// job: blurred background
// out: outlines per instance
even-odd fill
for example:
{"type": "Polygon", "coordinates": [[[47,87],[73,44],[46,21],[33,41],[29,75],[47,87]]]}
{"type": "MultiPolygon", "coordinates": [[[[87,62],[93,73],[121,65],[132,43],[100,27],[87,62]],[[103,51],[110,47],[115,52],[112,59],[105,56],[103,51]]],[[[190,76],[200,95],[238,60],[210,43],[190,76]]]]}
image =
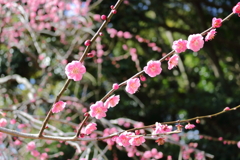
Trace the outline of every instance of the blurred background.
{"type": "MultiPolygon", "coordinates": [[[[64,69],[67,63],[80,58],[84,50],[84,41],[91,38],[100,26],[102,22],[100,15],[107,15],[110,11],[110,6],[117,2],[110,0],[76,1],[64,1],[56,0],[51,2],[43,1],[1,1],[0,3],[0,106],[8,120],[16,119],[17,123],[9,128],[21,131],[20,124],[27,124],[19,113],[12,112],[16,108],[31,115],[37,119],[42,120],[50,108],[56,96],[66,80],[64,69]]],[[[102,98],[111,88],[113,83],[121,83],[144,68],[149,60],[156,60],[172,50],[171,46],[174,40],[187,39],[190,34],[200,33],[211,27],[212,17],[224,18],[232,12],[232,8],[237,4],[238,0],[220,0],[216,1],[210,0],[168,0],[164,1],[154,0],[129,0],[122,3],[104,31],[102,36],[92,44],[91,53],[96,56],[85,60],[87,72],[81,82],[72,82],[61,99],[68,102],[68,111],[61,114],[54,115],[56,119],[62,119],[78,124],[83,117],[83,113],[88,111],[89,104],[94,103],[102,98]]],[[[214,39],[205,43],[204,48],[197,52],[189,50],[180,54],[179,66],[171,70],[167,70],[167,61],[162,63],[163,70],[161,75],[151,78],[146,75],[146,81],[141,83],[141,87],[137,93],[133,95],[127,94],[123,88],[114,93],[121,95],[121,101],[116,107],[108,111],[106,119],[128,118],[149,125],[158,122],[163,122],[187,119],[198,116],[211,114],[221,111],[227,106],[231,108],[239,105],[240,85],[240,18],[235,14],[219,28],[214,39]]],[[[180,144],[198,143],[197,149],[202,150],[212,155],[218,160],[233,160],[240,159],[240,150],[235,143],[240,140],[240,112],[236,110],[208,119],[201,120],[200,124],[194,123],[197,127],[180,135],[180,144]],[[229,141],[214,141],[208,137],[222,138],[229,141]]],[[[47,145],[42,139],[39,151],[43,152],[45,148],[49,148],[49,155],[59,153],[56,159],[74,159],[75,149],[54,141],[47,145]]],[[[181,152],[180,146],[169,143],[159,146],[153,141],[147,141],[146,143],[150,149],[155,148],[163,153],[163,159],[167,159],[167,155],[171,155],[173,160],[178,159],[181,152]]],[[[1,151],[9,149],[9,154],[29,155],[23,152],[23,148],[9,145],[9,143],[19,138],[8,136],[13,140],[6,139],[2,140],[1,151]],[[8,148],[14,148],[14,152],[8,148]]],[[[110,159],[139,159],[139,157],[128,157],[127,153],[119,151],[115,146],[105,154],[110,159]]],[[[73,132],[72,126],[54,122],[49,122],[65,132],[73,132]]],[[[23,127],[26,132],[36,133],[38,129],[27,125],[23,127]]],[[[99,142],[100,149],[107,143],[99,142]]],[[[125,129],[134,127],[125,125],[125,129]]],[[[104,126],[97,128],[103,131],[104,126]]],[[[20,139],[23,143],[27,143],[24,139],[20,139]]],[[[194,154],[189,155],[194,160],[194,154]]]]}

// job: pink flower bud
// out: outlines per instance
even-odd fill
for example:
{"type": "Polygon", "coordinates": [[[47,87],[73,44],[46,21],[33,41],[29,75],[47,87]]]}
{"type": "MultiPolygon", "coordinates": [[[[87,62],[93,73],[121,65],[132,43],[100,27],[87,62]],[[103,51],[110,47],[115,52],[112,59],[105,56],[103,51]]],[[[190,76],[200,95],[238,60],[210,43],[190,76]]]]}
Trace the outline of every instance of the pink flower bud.
{"type": "Polygon", "coordinates": [[[92,53],[88,53],[87,56],[88,57],[92,58],[93,56],[94,58],[94,54],[92,53]]]}
{"type": "Polygon", "coordinates": [[[116,90],[119,89],[119,85],[116,83],[114,83],[112,87],[115,91],[116,90]]]}
{"type": "Polygon", "coordinates": [[[86,46],[90,46],[91,42],[90,40],[86,40],[84,44],[86,46]]]}
{"type": "Polygon", "coordinates": [[[224,108],[224,111],[229,111],[230,109],[231,108],[228,107],[224,108]]]}
{"type": "Polygon", "coordinates": [[[114,14],[118,13],[117,12],[117,10],[113,9],[112,12],[114,14]]]}
{"type": "Polygon", "coordinates": [[[106,20],[107,18],[107,16],[105,15],[101,15],[101,19],[103,20],[106,20]]]}
{"type": "Polygon", "coordinates": [[[200,120],[198,119],[197,118],[196,123],[200,123],[200,120]]]}
{"type": "Polygon", "coordinates": [[[113,9],[114,9],[114,5],[111,5],[110,8],[113,9]]]}
{"type": "Polygon", "coordinates": [[[146,81],[146,77],[142,75],[140,77],[141,82],[142,81],[146,81]]]}

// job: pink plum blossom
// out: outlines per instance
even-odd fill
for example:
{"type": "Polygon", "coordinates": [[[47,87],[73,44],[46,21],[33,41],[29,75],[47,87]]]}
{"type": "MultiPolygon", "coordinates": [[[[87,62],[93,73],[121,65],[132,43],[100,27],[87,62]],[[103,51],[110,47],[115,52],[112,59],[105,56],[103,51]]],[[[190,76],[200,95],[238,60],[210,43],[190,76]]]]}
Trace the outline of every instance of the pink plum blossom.
{"type": "Polygon", "coordinates": [[[155,76],[160,74],[162,70],[161,66],[161,62],[159,61],[154,61],[152,60],[147,63],[147,66],[144,67],[144,72],[150,76],[151,77],[155,77],[155,76]]]}
{"type": "Polygon", "coordinates": [[[193,124],[188,123],[185,127],[185,129],[191,129],[195,128],[195,125],[193,124]]]}
{"type": "Polygon", "coordinates": [[[172,130],[172,126],[171,125],[167,126],[169,125],[163,125],[160,123],[156,122],[155,124],[155,128],[153,132],[152,133],[153,136],[157,134],[165,133],[173,131],[172,130]]]}
{"type": "Polygon", "coordinates": [[[214,35],[218,32],[214,31],[217,29],[213,29],[209,31],[205,38],[205,41],[211,40],[216,36],[214,35]]]}
{"type": "Polygon", "coordinates": [[[215,16],[212,20],[212,26],[213,28],[217,28],[221,27],[222,23],[222,19],[220,18],[215,18],[215,16]]]}
{"type": "Polygon", "coordinates": [[[88,124],[85,128],[85,134],[87,134],[87,135],[92,133],[92,132],[98,128],[96,126],[98,125],[95,123],[92,123],[88,124]]]}
{"type": "Polygon", "coordinates": [[[137,91],[141,84],[139,78],[132,78],[134,79],[129,79],[127,82],[126,88],[125,89],[128,93],[133,94],[137,91]]]}
{"type": "Polygon", "coordinates": [[[178,65],[179,56],[176,54],[175,54],[169,59],[168,64],[168,69],[170,70],[174,67],[178,65]]]}
{"type": "Polygon", "coordinates": [[[0,127],[5,127],[7,124],[7,120],[5,118],[1,118],[0,121],[0,127]]]}
{"type": "Polygon", "coordinates": [[[187,48],[193,50],[195,52],[199,51],[203,46],[204,45],[204,41],[202,35],[200,34],[195,34],[191,35],[188,37],[187,48]]]}
{"type": "Polygon", "coordinates": [[[53,105],[52,111],[53,113],[57,113],[61,111],[65,108],[66,104],[66,102],[60,101],[56,103],[53,105]]]}
{"type": "Polygon", "coordinates": [[[72,61],[70,64],[69,62],[65,68],[65,72],[68,78],[69,79],[73,79],[75,81],[79,81],[81,80],[83,75],[86,71],[86,69],[84,65],[82,63],[78,61],[72,61]]]}
{"type": "Polygon", "coordinates": [[[235,5],[237,6],[234,6],[232,10],[234,14],[235,13],[240,14],[240,2],[239,2],[235,5]]]}
{"type": "Polygon", "coordinates": [[[130,145],[129,141],[132,137],[130,136],[135,136],[135,134],[134,133],[125,131],[125,132],[122,133],[117,137],[116,142],[118,145],[123,146],[125,147],[130,145]]]}
{"type": "Polygon", "coordinates": [[[187,40],[184,40],[180,39],[178,40],[173,42],[172,48],[173,48],[176,53],[178,53],[185,52],[187,48],[187,40]]]}
{"type": "Polygon", "coordinates": [[[105,107],[104,106],[103,102],[101,101],[97,101],[96,103],[91,105],[90,107],[90,111],[89,113],[91,117],[96,117],[94,118],[101,119],[102,117],[106,117],[107,108],[105,107]]]}
{"type": "Polygon", "coordinates": [[[33,151],[36,147],[36,145],[34,141],[32,141],[28,143],[27,146],[27,150],[29,151],[33,151]]]}
{"type": "Polygon", "coordinates": [[[114,107],[118,104],[120,100],[120,96],[118,94],[117,96],[113,95],[107,99],[104,104],[105,107],[107,108],[114,107]]]}
{"type": "Polygon", "coordinates": [[[143,143],[145,142],[145,138],[142,136],[136,136],[132,137],[129,141],[130,144],[134,146],[139,146],[143,143]]]}

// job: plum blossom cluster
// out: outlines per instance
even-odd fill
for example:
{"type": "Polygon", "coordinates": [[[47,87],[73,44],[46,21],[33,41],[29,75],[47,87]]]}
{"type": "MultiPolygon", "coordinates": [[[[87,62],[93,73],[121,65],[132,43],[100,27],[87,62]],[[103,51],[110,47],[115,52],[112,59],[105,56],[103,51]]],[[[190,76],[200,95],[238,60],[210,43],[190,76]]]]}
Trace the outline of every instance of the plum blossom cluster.
{"type": "Polygon", "coordinates": [[[97,101],[94,105],[93,103],[90,107],[90,109],[89,113],[91,117],[96,117],[94,118],[100,119],[104,117],[106,117],[106,113],[110,107],[114,107],[118,104],[120,100],[120,96],[118,94],[117,96],[113,95],[112,96],[108,98],[105,102],[104,104],[102,101],[97,101]]]}
{"type": "Polygon", "coordinates": [[[152,131],[152,136],[156,136],[154,135],[165,133],[173,131],[172,130],[172,126],[170,125],[162,125],[161,123],[157,122],[155,124],[155,128],[153,132],[152,131]]]}
{"type": "Polygon", "coordinates": [[[116,142],[118,145],[126,147],[130,145],[135,146],[140,146],[143,142],[144,144],[145,140],[144,136],[140,135],[135,135],[135,133],[124,131],[126,132],[121,133],[116,139],[116,142]]]}
{"type": "Polygon", "coordinates": [[[41,159],[39,160],[44,160],[48,158],[48,154],[46,153],[42,153],[42,154],[38,151],[36,149],[36,145],[34,141],[32,141],[28,143],[26,147],[29,152],[31,152],[31,155],[35,157],[41,159]]]}
{"type": "Polygon", "coordinates": [[[151,159],[151,158],[155,159],[159,159],[163,158],[163,153],[162,152],[158,152],[156,148],[152,148],[152,150],[150,151],[145,151],[143,154],[143,158],[147,159],[151,159]]]}

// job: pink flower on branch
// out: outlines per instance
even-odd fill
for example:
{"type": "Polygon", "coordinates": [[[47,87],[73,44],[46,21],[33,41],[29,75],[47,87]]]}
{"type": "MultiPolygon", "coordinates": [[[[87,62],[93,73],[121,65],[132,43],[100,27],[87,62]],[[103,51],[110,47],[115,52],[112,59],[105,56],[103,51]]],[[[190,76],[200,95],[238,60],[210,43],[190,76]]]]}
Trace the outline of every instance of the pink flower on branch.
{"type": "Polygon", "coordinates": [[[73,79],[75,81],[79,81],[81,80],[83,75],[86,71],[86,68],[85,67],[81,62],[77,61],[73,61],[70,63],[68,63],[65,69],[65,72],[68,78],[69,79],[73,79]]]}
{"type": "Polygon", "coordinates": [[[193,124],[188,123],[185,127],[185,129],[191,129],[195,128],[195,125],[193,124]]]}
{"type": "Polygon", "coordinates": [[[202,35],[200,34],[195,34],[191,35],[188,37],[187,48],[193,50],[195,52],[199,51],[203,46],[204,45],[204,41],[202,35]]]}
{"type": "Polygon", "coordinates": [[[105,107],[107,108],[114,107],[118,104],[120,100],[120,96],[118,94],[117,96],[113,95],[107,99],[104,104],[105,107]]]}
{"type": "Polygon", "coordinates": [[[126,88],[125,89],[128,93],[133,94],[137,91],[141,84],[139,78],[132,78],[134,79],[129,79],[127,82],[126,88]]]}
{"type": "Polygon", "coordinates": [[[101,119],[102,117],[106,117],[107,108],[105,107],[102,101],[97,101],[96,103],[91,105],[90,107],[90,111],[89,113],[91,117],[94,117],[98,119],[101,119]]]}
{"type": "Polygon", "coordinates": [[[240,14],[240,2],[239,2],[235,5],[237,6],[234,6],[232,10],[234,14],[235,13],[240,14]]]}
{"type": "Polygon", "coordinates": [[[153,60],[150,61],[146,64],[148,65],[144,67],[144,72],[150,76],[151,77],[155,77],[155,76],[160,74],[162,70],[161,66],[161,62],[159,61],[151,61],[153,60]]]}
{"type": "Polygon", "coordinates": [[[211,40],[216,36],[214,35],[218,32],[214,31],[217,29],[214,29],[210,30],[205,38],[205,41],[211,40]]]}
{"type": "Polygon", "coordinates": [[[184,40],[180,39],[178,40],[173,42],[172,48],[173,48],[176,53],[178,53],[185,52],[187,48],[187,40],[184,40]]]}
{"type": "Polygon", "coordinates": [[[176,54],[175,54],[169,59],[168,64],[168,69],[170,70],[174,67],[178,65],[179,56],[176,54]]]}
{"type": "Polygon", "coordinates": [[[139,146],[143,143],[145,142],[145,138],[142,136],[133,136],[129,141],[130,144],[134,146],[139,146]]]}
{"type": "Polygon", "coordinates": [[[56,103],[53,105],[52,111],[53,113],[57,113],[61,111],[65,108],[66,104],[66,102],[60,101],[56,103]]]}
{"type": "Polygon", "coordinates": [[[152,131],[152,136],[156,135],[157,134],[165,133],[173,131],[172,130],[172,126],[171,125],[167,126],[169,125],[163,125],[160,123],[156,122],[155,124],[155,128],[153,132],[152,131]]]}
{"type": "Polygon", "coordinates": [[[220,18],[215,18],[215,16],[212,20],[212,26],[213,28],[217,28],[221,27],[222,23],[222,19],[220,18]]]}
{"type": "Polygon", "coordinates": [[[95,123],[92,123],[88,124],[85,128],[85,134],[87,134],[87,135],[92,133],[92,132],[98,128],[96,126],[98,125],[95,123]]]}
{"type": "Polygon", "coordinates": [[[135,136],[135,134],[134,133],[125,131],[125,132],[122,133],[116,138],[116,142],[118,145],[126,147],[130,145],[129,141],[131,138],[131,136],[135,136]]]}

